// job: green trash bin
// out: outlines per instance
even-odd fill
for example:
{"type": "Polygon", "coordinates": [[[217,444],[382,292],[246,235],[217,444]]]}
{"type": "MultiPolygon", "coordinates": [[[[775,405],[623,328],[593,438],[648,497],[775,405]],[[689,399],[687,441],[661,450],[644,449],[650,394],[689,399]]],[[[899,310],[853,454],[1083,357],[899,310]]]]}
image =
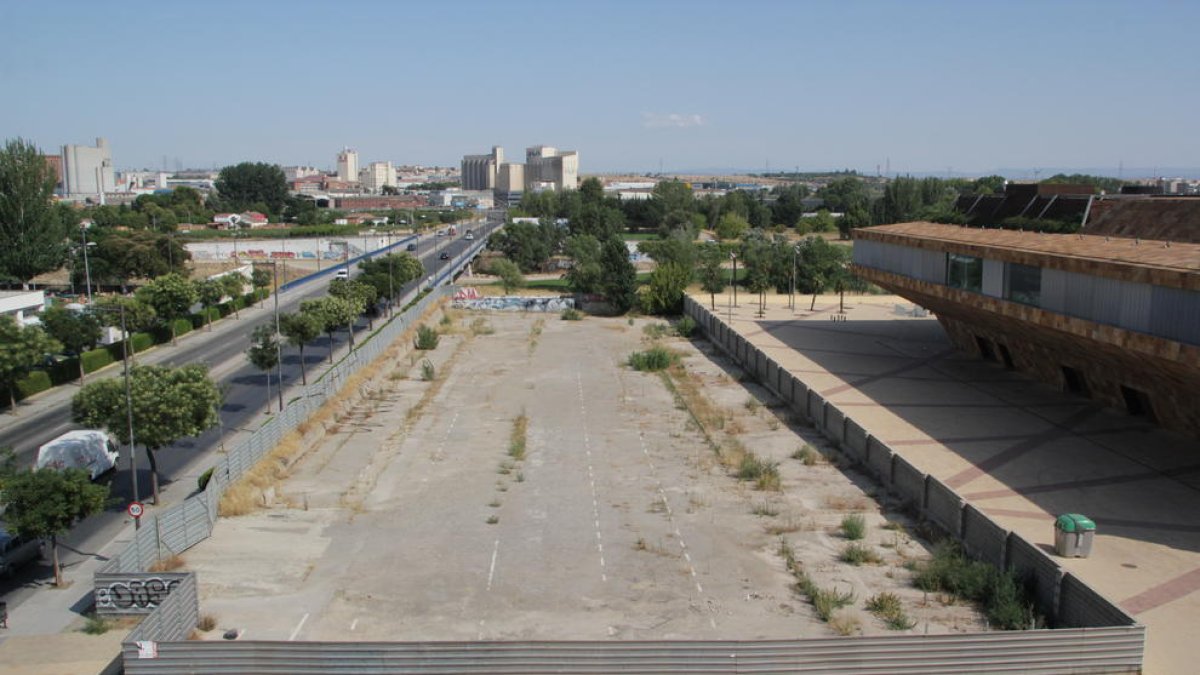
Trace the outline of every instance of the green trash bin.
{"type": "Polygon", "coordinates": [[[1055,549],[1057,554],[1064,557],[1088,557],[1091,552],[1096,527],[1094,522],[1083,514],[1069,513],[1057,517],[1055,523],[1055,549]]]}

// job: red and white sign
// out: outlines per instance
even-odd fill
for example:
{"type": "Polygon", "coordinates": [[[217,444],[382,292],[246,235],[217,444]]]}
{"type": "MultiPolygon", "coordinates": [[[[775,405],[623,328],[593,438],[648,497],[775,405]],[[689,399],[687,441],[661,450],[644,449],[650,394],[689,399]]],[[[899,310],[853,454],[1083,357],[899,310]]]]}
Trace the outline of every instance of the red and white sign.
{"type": "Polygon", "coordinates": [[[144,507],[142,503],[134,501],[130,503],[127,508],[127,511],[130,516],[134,518],[140,518],[144,512],[144,507]]]}

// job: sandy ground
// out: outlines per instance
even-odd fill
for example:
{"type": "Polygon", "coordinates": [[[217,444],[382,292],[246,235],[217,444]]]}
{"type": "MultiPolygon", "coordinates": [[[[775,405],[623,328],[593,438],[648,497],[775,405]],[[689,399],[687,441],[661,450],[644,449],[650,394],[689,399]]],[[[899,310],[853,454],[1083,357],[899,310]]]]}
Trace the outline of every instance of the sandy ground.
{"type": "Polygon", "coordinates": [[[688,373],[725,420],[717,434],[779,464],[783,489],[762,492],[732,476],[658,374],[635,372],[623,365],[631,352],[646,347],[648,320],[587,318],[577,323],[539,315],[457,313],[436,351],[402,356],[378,369],[375,381],[356,406],[296,467],[271,508],[218,522],[213,537],[186,553],[186,569],[199,573],[202,612],[216,617],[218,628],[201,637],[216,639],[229,628],[243,629],[243,639],[289,640],[750,639],[833,635],[794,589],[779,552],[783,538],[818,585],[855,593],[853,606],[841,611],[849,632],[884,634],[888,628],[862,608],[868,597],[885,590],[899,595],[917,633],[978,630],[982,627],[972,607],[941,603],[912,588],[905,561],[927,557],[927,548],[906,529],[884,526],[908,521],[872,500],[875,485],[824,460],[808,466],[790,455],[806,443],[822,447],[819,435],[800,425],[705,342],[666,337],[660,341],[681,354],[688,373]],[[869,526],[865,544],[881,556],[880,564],[855,566],[837,561],[845,542],[837,526],[848,513],[863,513],[869,526]],[[524,460],[508,455],[514,422],[523,414],[528,421],[524,460]],[[437,374],[431,383],[420,376],[426,357],[437,374]]]}

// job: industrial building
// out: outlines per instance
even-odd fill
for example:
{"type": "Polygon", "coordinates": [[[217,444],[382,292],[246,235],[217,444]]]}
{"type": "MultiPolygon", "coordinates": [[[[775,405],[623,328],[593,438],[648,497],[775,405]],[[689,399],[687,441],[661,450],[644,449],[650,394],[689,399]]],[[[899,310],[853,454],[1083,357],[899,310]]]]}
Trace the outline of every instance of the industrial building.
{"type": "Polygon", "coordinates": [[[920,222],[879,226],[854,230],[853,270],[857,275],[932,311],[958,348],[1073,392],[1189,435],[1200,438],[1200,243],[1081,234],[1052,234],[976,228],[920,222]]]}
{"type": "Polygon", "coordinates": [[[359,162],[358,153],[354,150],[349,148],[345,148],[337,156],[337,179],[342,182],[353,183],[359,181],[359,162]]]}
{"type": "Polygon", "coordinates": [[[115,190],[116,183],[111,153],[108,143],[104,138],[97,138],[95,147],[79,145],[63,145],[61,154],[63,194],[68,197],[102,197],[105,191],[115,190]]]}
{"type": "Polygon", "coordinates": [[[496,204],[512,204],[518,202],[524,193],[551,190],[559,191],[577,189],[579,180],[579,161],[577,151],[561,151],[551,146],[531,146],[526,149],[526,160],[525,164],[505,162],[503,147],[494,146],[490,154],[464,156],[461,163],[462,186],[463,190],[494,190],[496,204]]]}

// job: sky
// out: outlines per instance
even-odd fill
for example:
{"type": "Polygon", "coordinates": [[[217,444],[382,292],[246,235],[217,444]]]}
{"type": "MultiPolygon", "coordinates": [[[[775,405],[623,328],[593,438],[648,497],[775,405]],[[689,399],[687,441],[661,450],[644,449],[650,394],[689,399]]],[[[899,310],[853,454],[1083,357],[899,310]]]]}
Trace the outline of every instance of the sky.
{"type": "Polygon", "coordinates": [[[30,139],[47,152],[107,137],[117,168],[218,167],[245,160],[332,168],[343,145],[358,149],[361,162],[457,166],[462,155],[484,153],[499,144],[518,162],[528,146],[542,144],[579,151],[582,173],[745,169],[754,171],[854,169],[867,173],[989,174],[998,169],[1029,173],[1053,167],[1106,168],[1112,173],[1200,167],[1199,2],[933,1],[582,1],[324,2],[251,0],[188,2],[22,2],[0,1],[0,135],[30,139]]]}

